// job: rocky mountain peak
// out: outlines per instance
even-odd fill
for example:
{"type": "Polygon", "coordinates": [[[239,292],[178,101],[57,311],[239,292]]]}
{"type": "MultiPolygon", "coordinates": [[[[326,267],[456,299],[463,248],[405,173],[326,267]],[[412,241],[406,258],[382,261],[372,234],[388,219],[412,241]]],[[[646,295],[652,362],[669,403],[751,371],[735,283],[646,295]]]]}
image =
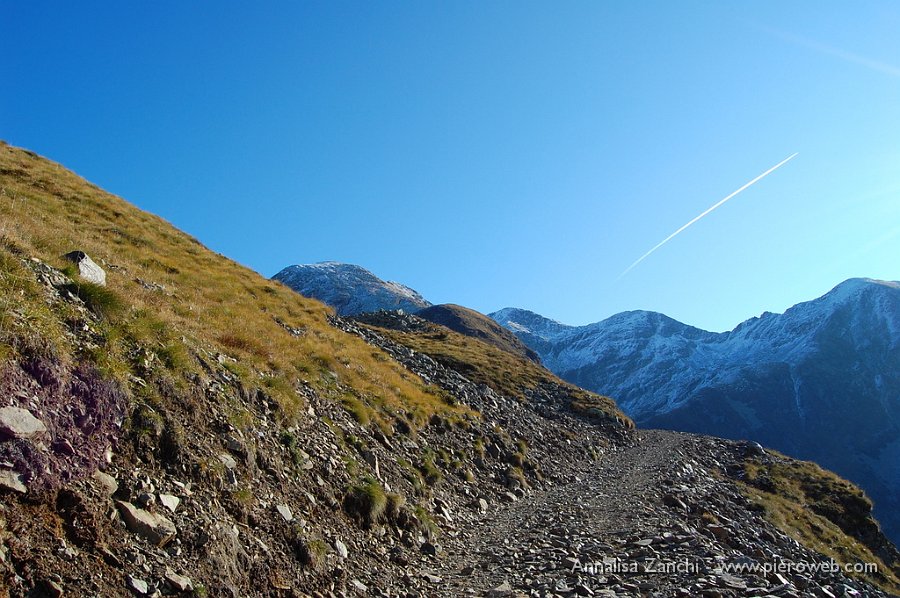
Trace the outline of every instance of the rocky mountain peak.
{"type": "Polygon", "coordinates": [[[331,261],[317,263],[288,266],[273,276],[273,279],[281,282],[304,296],[316,299],[334,307],[339,315],[353,315],[381,310],[395,310],[399,309],[412,313],[431,305],[418,292],[400,283],[382,280],[367,269],[357,265],[331,261]]]}

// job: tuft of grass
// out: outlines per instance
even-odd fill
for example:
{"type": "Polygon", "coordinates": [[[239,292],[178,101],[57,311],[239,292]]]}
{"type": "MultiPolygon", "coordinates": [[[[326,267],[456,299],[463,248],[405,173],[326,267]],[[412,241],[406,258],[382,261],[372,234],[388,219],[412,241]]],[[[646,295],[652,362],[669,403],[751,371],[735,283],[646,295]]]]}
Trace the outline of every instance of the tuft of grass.
{"type": "Polygon", "coordinates": [[[358,423],[364,427],[370,425],[372,418],[371,413],[371,409],[365,405],[362,401],[351,395],[344,395],[340,401],[345,408],[358,423]]]}
{"type": "Polygon", "coordinates": [[[369,528],[383,520],[389,504],[389,499],[382,486],[375,480],[370,477],[350,487],[343,501],[345,511],[365,528],[369,528]]]}
{"type": "Polygon", "coordinates": [[[121,314],[125,308],[125,302],[117,293],[105,286],[85,281],[72,282],[67,288],[72,294],[80,298],[88,309],[101,319],[108,320],[117,315],[121,314]]]}
{"type": "Polygon", "coordinates": [[[323,566],[325,558],[329,550],[328,544],[324,540],[318,539],[305,540],[299,538],[295,544],[295,553],[300,562],[311,569],[318,570],[323,566]]]}
{"type": "Polygon", "coordinates": [[[419,469],[425,482],[429,486],[433,486],[440,482],[443,478],[443,474],[442,472],[435,462],[435,457],[433,453],[429,451],[426,451],[419,466],[419,469]]]}
{"type": "Polygon", "coordinates": [[[439,536],[441,531],[440,528],[434,520],[429,511],[420,505],[416,505],[413,510],[413,512],[420,527],[425,533],[427,537],[432,538],[439,536]]]}
{"type": "Polygon", "coordinates": [[[390,492],[386,496],[387,501],[386,503],[385,516],[388,521],[395,522],[397,521],[403,508],[406,503],[406,499],[402,494],[390,492]]]}

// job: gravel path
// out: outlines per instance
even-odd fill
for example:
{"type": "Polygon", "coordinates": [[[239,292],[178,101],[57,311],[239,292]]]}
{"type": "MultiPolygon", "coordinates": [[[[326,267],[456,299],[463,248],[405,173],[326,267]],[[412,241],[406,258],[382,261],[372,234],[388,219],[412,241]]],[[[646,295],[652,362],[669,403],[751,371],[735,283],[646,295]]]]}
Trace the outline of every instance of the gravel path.
{"type": "Polygon", "coordinates": [[[876,596],[884,595],[834,572],[796,573],[732,571],[728,568],[784,561],[812,563],[823,561],[755,515],[734,507],[744,502],[732,483],[715,474],[737,445],[720,440],[660,431],[640,431],[635,445],[608,451],[593,463],[587,463],[580,481],[527,495],[516,503],[493,506],[486,516],[444,541],[446,554],[435,596],[523,596],[876,596]]]}

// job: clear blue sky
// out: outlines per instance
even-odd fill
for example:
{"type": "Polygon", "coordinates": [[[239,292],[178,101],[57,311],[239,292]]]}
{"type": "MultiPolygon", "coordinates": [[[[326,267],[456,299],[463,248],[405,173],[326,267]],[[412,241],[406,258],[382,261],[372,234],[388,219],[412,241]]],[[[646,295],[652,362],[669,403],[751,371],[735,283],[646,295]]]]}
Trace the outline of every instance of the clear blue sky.
{"type": "Polygon", "coordinates": [[[270,277],[285,265],[335,259],[364,265],[382,277],[409,284],[434,302],[456,302],[484,311],[518,305],[574,325],[594,321],[626,309],[652,309],[705,329],[724,330],[751,316],[816,297],[850,276],[900,279],[900,2],[354,2],[214,3],[0,2],[0,138],[57,160],[93,182],[168,220],[216,250],[270,277]],[[676,237],[619,280],[620,273],[654,245],[720,199],[794,152],[798,157],[676,237]]]}

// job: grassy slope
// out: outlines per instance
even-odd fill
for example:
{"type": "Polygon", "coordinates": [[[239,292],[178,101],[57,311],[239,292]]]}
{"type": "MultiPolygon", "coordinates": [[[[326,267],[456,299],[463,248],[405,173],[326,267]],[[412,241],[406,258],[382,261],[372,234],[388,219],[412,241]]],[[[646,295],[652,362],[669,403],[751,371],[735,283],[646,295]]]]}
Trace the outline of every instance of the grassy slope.
{"type": "Polygon", "coordinates": [[[450,304],[432,306],[419,311],[416,315],[430,321],[444,326],[462,334],[476,338],[506,351],[540,364],[540,357],[511,332],[507,330],[483,314],[462,306],[450,304]]]}
{"type": "Polygon", "coordinates": [[[548,385],[564,390],[573,409],[586,415],[604,419],[609,417],[618,418],[630,424],[629,418],[620,411],[612,399],[586,391],[562,381],[543,367],[521,356],[506,351],[486,342],[453,331],[443,326],[427,323],[425,331],[405,332],[372,326],[375,330],[401,344],[430,356],[439,362],[462,373],[475,382],[487,385],[499,393],[526,400],[525,390],[548,385]]]}
{"type": "Polygon", "coordinates": [[[391,418],[403,418],[416,427],[438,411],[451,415],[461,409],[449,406],[419,379],[358,338],[339,332],[326,322],[330,309],[211,251],[161,219],[140,210],[46,159],[2,143],[0,150],[0,359],[12,359],[39,352],[64,360],[87,358],[97,362],[106,374],[126,382],[135,372],[139,355],[165,363],[177,380],[190,376],[197,363],[187,357],[199,347],[237,359],[236,373],[249,391],[260,387],[279,402],[282,417],[289,420],[302,406],[295,390],[302,383],[341,400],[348,394],[371,410],[370,416],[389,431],[391,418]],[[68,343],[63,324],[67,314],[51,314],[22,269],[22,259],[36,257],[60,269],[67,264],[60,256],[75,249],[83,250],[108,271],[108,294],[84,284],[85,295],[93,292],[95,309],[107,311],[96,349],[87,354],[68,343]],[[291,335],[282,324],[302,333],[291,335]]]}
{"type": "Polygon", "coordinates": [[[748,458],[744,464],[745,483],[740,485],[746,496],[763,511],[770,522],[806,547],[829,557],[840,563],[875,563],[879,566],[877,575],[859,575],[893,593],[900,591],[900,562],[884,562],[885,551],[880,550],[877,525],[871,517],[872,503],[858,487],[813,463],[795,460],[770,450],[771,459],[748,458]]]}

